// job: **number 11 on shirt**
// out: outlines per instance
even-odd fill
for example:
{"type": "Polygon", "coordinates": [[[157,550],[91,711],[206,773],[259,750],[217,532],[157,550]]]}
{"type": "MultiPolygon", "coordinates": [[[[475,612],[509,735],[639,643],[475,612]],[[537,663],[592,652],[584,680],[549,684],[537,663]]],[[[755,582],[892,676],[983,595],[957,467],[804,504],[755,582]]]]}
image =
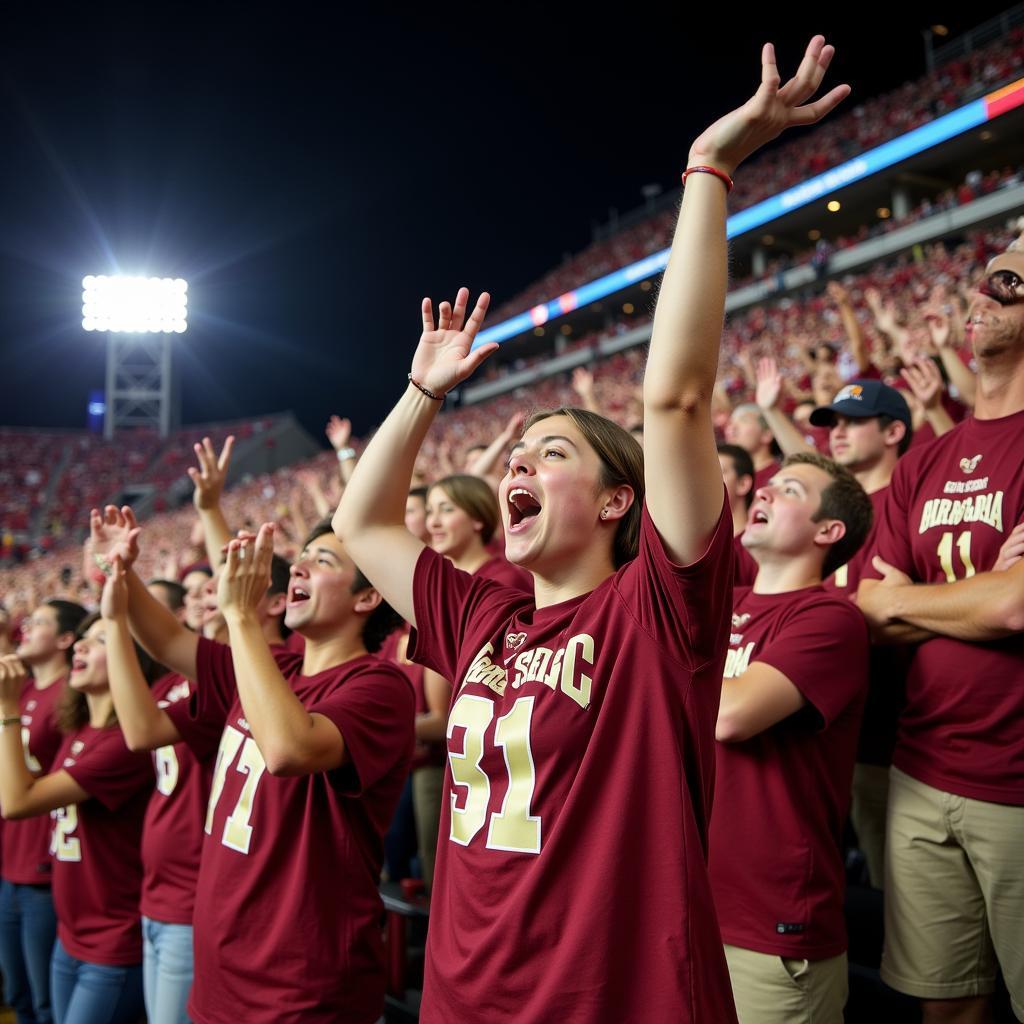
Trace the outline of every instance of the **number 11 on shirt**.
{"type": "MultiPolygon", "coordinates": [[[[530,741],[530,732],[535,696],[516,699],[511,710],[497,720],[494,741],[503,750],[508,782],[501,810],[491,814],[486,845],[488,849],[537,854],[541,847],[541,818],[529,813],[537,779],[530,741]]],[[[494,715],[494,703],[486,698],[464,694],[456,701],[449,718],[447,734],[450,741],[456,728],[465,728],[462,754],[449,749],[449,760],[454,784],[467,790],[462,809],[457,806],[457,792],[451,795],[451,840],[466,847],[487,821],[490,798],[490,781],[480,765],[484,754],[484,737],[494,715]]]]}

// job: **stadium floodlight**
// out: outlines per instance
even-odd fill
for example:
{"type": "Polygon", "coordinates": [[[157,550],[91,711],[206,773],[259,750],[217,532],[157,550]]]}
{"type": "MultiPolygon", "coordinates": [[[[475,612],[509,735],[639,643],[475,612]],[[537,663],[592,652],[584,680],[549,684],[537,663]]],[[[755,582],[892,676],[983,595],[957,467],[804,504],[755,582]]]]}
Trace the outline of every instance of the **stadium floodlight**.
{"type": "Polygon", "coordinates": [[[87,331],[122,333],[184,333],[187,328],[187,282],[183,279],[90,275],[83,278],[82,327],[87,331]]]}

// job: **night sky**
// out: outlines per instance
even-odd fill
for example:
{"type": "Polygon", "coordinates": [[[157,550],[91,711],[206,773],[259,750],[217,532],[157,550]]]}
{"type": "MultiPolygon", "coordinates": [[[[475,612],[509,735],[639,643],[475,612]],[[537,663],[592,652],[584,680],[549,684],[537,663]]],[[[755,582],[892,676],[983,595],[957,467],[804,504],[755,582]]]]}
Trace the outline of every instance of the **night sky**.
{"type": "Polygon", "coordinates": [[[922,74],[921,26],[940,20],[957,32],[1003,9],[1001,4],[958,5],[957,17],[941,5],[854,4],[807,7],[810,17],[766,3],[759,23],[726,4],[621,5],[621,22],[592,5],[510,4],[462,8],[421,5],[417,14],[373,12],[353,5],[276,4],[264,13],[239,5],[138,4],[131,8],[94,4],[6,7],[0,61],[2,164],[0,171],[0,424],[81,428],[89,389],[104,385],[104,337],[80,329],[80,280],[87,273],[131,272],[184,277],[190,281],[190,331],[178,339],[186,423],[292,410],[317,437],[331,411],[351,415],[360,431],[378,421],[401,390],[417,336],[420,296],[450,297],[458,285],[489,289],[498,305],[590,240],[591,223],[640,205],[643,184],[673,185],[693,135],[756,87],[760,42],[775,41],[784,75],[794,68],[811,32],[822,31],[839,49],[830,82],[850,81],[856,102],[922,74]],[[728,32],[698,27],[716,16],[728,22],[728,32]]]}

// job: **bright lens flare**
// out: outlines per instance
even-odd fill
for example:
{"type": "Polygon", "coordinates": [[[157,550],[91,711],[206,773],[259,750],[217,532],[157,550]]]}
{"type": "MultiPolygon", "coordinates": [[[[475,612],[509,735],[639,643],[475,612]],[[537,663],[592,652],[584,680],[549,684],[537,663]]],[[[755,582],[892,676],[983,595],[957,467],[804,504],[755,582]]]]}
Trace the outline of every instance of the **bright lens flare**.
{"type": "Polygon", "coordinates": [[[184,333],[187,328],[187,282],[183,279],[88,275],[82,279],[83,294],[82,325],[86,331],[125,333],[184,333]]]}

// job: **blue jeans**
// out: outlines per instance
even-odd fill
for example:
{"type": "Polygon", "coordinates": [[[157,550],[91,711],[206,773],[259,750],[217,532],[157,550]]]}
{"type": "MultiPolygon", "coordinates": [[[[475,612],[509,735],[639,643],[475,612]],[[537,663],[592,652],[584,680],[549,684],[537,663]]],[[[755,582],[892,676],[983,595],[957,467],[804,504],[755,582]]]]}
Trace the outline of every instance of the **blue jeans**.
{"type": "Polygon", "coordinates": [[[148,1024],[189,1024],[186,1008],[193,980],[193,931],[192,926],[158,922],[143,916],[141,920],[143,936],[143,980],[148,1024]]]}
{"type": "Polygon", "coordinates": [[[3,973],[5,1001],[15,1010],[18,1024],[53,1024],[50,994],[50,959],[56,935],[56,920],[50,887],[15,884],[4,880],[0,885],[0,969],[3,973]]]}
{"type": "Polygon", "coordinates": [[[72,957],[58,940],[54,947],[51,965],[51,984],[55,1024],[138,1024],[144,1012],[142,973],[141,964],[119,967],[87,963],[72,957]]]}

